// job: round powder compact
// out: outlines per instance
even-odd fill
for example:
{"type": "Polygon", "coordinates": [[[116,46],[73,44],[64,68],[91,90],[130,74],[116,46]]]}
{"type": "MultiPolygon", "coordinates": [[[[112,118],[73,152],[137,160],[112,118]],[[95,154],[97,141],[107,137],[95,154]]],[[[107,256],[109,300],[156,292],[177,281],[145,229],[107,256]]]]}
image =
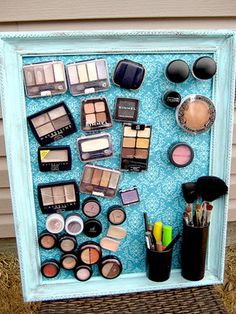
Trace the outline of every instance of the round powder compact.
{"type": "Polygon", "coordinates": [[[88,265],[80,265],[76,267],[74,271],[75,278],[80,281],[86,281],[90,279],[93,273],[92,268],[88,265]]]}
{"type": "Polygon", "coordinates": [[[202,80],[206,80],[210,79],[215,75],[217,68],[216,63],[211,57],[205,56],[197,59],[194,63],[192,69],[192,73],[195,78],[202,80]]]}
{"type": "Polygon", "coordinates": [[[107,216],[109,222],[114,225],[119,225],[123,223],[126,219],[126,213],[124,209],[119,205],[113,205],[108,209],[107,216]]]}
{"type": "Polygon", "coordinates": [[[102,226],[101,222],[95,219],[88,219],[84,224],[84,230],[83,230],[85,235],[92,238],[96,237],[100,235],[102,231],[102,226]]]}
{"type": "Polygon", "coordinates": [[[66,219],[65,225],[65,229],[68,234],[73,235],[75,236],[79,234],[83,231],[84,225],[82,218],[78,215],[77,214],[73,214],[69,216],[66,219]]]}
{"type": "Polygon", "coordinates": [[[169,81],[176,83],[181,83],[185,81],[189,76],[190,70],[188,65],[185,61],[181,60],[172,60],[174,61],[170,62],[166,68],[166,76],[169,81]]]}
{"type": "Polygon", "coordinates": [[[64,235],[60,237],[58,242],[58,246],[62,252],[68,253],[71,252],[75,250],[77,246],[77,242],[75,237],[71,235],[64,235]]]}
{"type": "Polygon", "coordinates": [[[122,270],[122,266],[121,262],[116,256],[110,255],[103,258],[102,259],[99,264],[99,269],[100,273],[104,278],[109,279],[113,279],[117,277],[121,274],[122,270]]]}
{"type": "Polygon", "coordinates": [[[53,278],[57,276],[60,270],[60,268],[59,264],[56,260],[52,259],[53,260],[49,260],[42,263],[41,268],[41,272],[43,276],[49,278],[53,278]]]}
{"type": "Polygon", "coordinates": [[[64,218],[61,214],[55,213],[48,216],[46,222],[46,228],[50,233],[57,234],[63,231],[65,223],[64,218]]]}
{"type": "Polygon", "coordinates": [[[57,236],[54,234],[52,234],[47,231],[43,231],[39,236],[39,244],[42,248],[47,250],[52,249],[57,246],[57,236]]]}
{"type": "Polygon", "coordinates": [[[196,134],[202,133],[207,131],[214,123],[216,114],[215,107],[212,101],[206,97],[202,95],[190,95],[183,99],[180,105],[176,109],[176,120],[179,126],[185,131],[189,133],[196,134]]]}
{"type": "Polygon", "coordinates": [[[185,143],[175,143],[169,148],[168,153],[169,159],[172,164],[177,167],[185,167],[189,165],[192,161],[194,157],[194,153],[192,147],[185,143]]]}
{"type": "Polygon", "coordinates": [[[101,206],[99,200],[93,197],[89,197],[85,199],[82,204],[82,211],[84,214],[85,215],[90,218],[93,218],[99,215],[101,211],[101,206]]]}
{"type": "Polygon", "coordinates": [[[181,100],[181,96],[178,92],[174,91],[168,91],[164,94],[163,99],[163,101],[165,105],[169,108],[175,108],[180,104],[181,100]]]}
{"type": "Polygon", "coordinates": [[[74,269],[78,263],[78,259],[76,255],[72,254],[65,254],[61,256],[60,263],[63,268],[69,270],[74,269]]]}
{"type": "Polygon", "coordinates": [[[100,260],[102,253],[102,251],[100,246],[98,243],[91,241],[86,241],[88,242],[84,242],[79,248],[78,256],[82,262],[83,263],[87,265],[92,265],[98,263],[99,259],[100,260]]]}

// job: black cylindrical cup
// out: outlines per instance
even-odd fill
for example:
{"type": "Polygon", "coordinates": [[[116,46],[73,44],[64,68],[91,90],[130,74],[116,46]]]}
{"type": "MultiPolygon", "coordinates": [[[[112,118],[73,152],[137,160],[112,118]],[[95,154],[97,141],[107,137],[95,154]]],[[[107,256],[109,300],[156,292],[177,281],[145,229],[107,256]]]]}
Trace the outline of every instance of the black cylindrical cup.
{"type": "Polygon", "coordinates": [[[182,276],[186,279],[193,281],[197,281],[203,279],[205,272],[205,263],[208,235],[209,225],[205,227],[198,227],[188,226],[184,223],[183,233],[182,240],[183,238],[182,249],[182,276]]]}
{"type": "Polygon", "coordinates": [[[146,270],[147,277],[151,280],[157,282],[162,282],[168,280],[170,276],[172,257],[172,249],[165,251],[159,252],[148,249],[147,249],[146,270]]]}

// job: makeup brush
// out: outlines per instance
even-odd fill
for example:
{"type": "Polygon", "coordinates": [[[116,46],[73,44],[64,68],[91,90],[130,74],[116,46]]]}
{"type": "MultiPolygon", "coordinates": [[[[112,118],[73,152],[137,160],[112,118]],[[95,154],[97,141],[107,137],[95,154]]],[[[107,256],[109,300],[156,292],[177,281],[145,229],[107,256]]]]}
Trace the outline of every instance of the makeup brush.
{"type": "Polygon", "coordinates": [[[188,216],[186,212],[184,212],[183,217],[183,218],[185,221],[186,225],[189,225],[189,220],[188,216]]]}
{"type": "Polygon", "coordinates": [[[186,213],[187,211],[188,216],[190,216],[190,224],[194,223],[193,222],[193,218],[192,207],[193,202],[197,199],[196,183],[192,182],[182,183],[182,189],[184,198],[187,204],[186,213]]]}
{"type": "Polygon", "coordinates": [[[200,226],[201,211],[201,206],[199,202],[197,200],[196,207],[196,226],[200,226]]]}
{"type": "Polygon", "coordinates": [[[227,186],[223,180],[217,177],[213,176],[204,176],[197,179],[196,186],[197,191],[204,201],[212,202],[217,199],[226,194],[228,190],[227,186]]]}
{"type": "Polygon", "coordinates": [[[207,205],[206,212],[206,224],[207,226],[210,222],[211,215],[213,207],[214,206],[208,203],[207,205]]]}

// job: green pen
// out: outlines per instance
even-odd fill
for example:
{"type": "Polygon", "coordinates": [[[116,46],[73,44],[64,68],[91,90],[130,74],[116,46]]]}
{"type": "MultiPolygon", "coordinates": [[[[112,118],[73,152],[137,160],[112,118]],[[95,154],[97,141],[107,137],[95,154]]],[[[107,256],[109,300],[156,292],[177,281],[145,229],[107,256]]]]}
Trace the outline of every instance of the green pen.
{"type": "Polygon", "coordinates": [[[163,240],[162,242],[164,247],[166,247],[171,243],[172,239],[172,226],[166,225],[163,228],[163,240]]]}

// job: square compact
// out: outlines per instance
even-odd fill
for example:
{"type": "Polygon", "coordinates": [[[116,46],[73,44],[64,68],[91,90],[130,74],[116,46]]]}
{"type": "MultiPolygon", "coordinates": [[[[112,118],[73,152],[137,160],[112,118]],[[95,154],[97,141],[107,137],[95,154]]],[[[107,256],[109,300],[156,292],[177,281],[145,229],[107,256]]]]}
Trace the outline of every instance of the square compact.
{"type": "Polygon", "coordinates": [[[71,168],[71,151],[70,146],[50,146],[42,147],[42,146],[38,148],[38,159],[39,167],[40,171],[44,172],[47,171],[61,171],[70,170],[71,168]]]}
{"type": "Polygon", "coordinates": [[[120,98],[120,97],[116,99],[115,111],[114,118],[116,121],[127,122],[136,122],[138,117],[139,104],[139,100],[138,99],[128,98],[120,98]]]}
{"type": "Polygon", "coordinates": [[[141,202],[140,201],[138,190],[136,186],[133,187],[128,189],[120,190],[119,191],[121,199],[122,202],[124,206],[126,206],[134,204],[141,202]]]}
{"type": "Polygon", "coordinates": [[[90,132],[92,131],[104,129],[113,127],[112,126],[112,120],[110,112],[107,101],[105,97],[100,97],[102,98],[97,98],[87,99],[83,101],[82,100],[81,109],[81,129],[86,132],[90,132]]]}
{"type": "Polygon", "coordinates": [[[108,133],[101,133],[99,134],[91,135],[87,136],[83,136],[77,139],[77,145],[80,159],[82,162],[86,162],[101,159],[105,159],[113,156],[113,148],[112,144],[111,135],[108,133]]]}
{"type": "Polygon", "coordinates": [[[66,211],[79,209],[80,203],[79,192],[77,184],[75,180],[68,180],[70,181],[55,182],[57,183],[39,184],[38,187],[38,196],[39,204],[43,214],[47,214],[54,213],[62,211],[66,211]]]}
{"type": "Polygon", "coordinates": [[[133,61],[124,59],[125,60],[120,60],[117,65],[114,72],[113,79],[114,83],[119,86],[126,89],[134,90],[138,89],[141,85],[144,79],[145,74],[145,70],[143,66],[143,65],[133,61]]]}
{"type": "Polygon", "coordinates": [[[121,170],[134,171],[140,172],[139,171],[147,170],[148,166],[149,151],[150,147],[151,133],[151,126],[142,124],[124,124],[123,127],[122,148],[121,155],[121,170]]]}
{"type": "Polygon", "coordinates": [[[67,65],[66,67],[69,86],[70,91],[73,96],[77,96],[77,95],[93,93],[107,90],[110,86],[109,76],[107,66],[106,60],[102,59],[98,59],[96,60],[92,60],[79,62],[67,65]]]}
{"type": "Polygon", "coordinates": [[[31,98],[38,97],[51,96],[64,93],[67,91],[67,87],[65,74],[64,63],[61,61],[49,61],[51,62],[46,62],[28,65],[23,66],[24,81],[25,87],[26,95],[31,98]]]}
{"type": "Polygon", "coordinates": [[[28,121],[33,133],[40,145],[46,145],[50,143],[58,140],[64,137],[73,133],[77,130],[72,116],[68,108],[64,102],[61,102],[28,117],[28,121]]]}
{"type": "Polygon", "coordinates": [[[81,193],[92,194],[98,196],[110,198],[114,198],[116,195],[117,190],[121,174],[120,171],[93,165],[86,164],[84,168],[83,174],[80,183],[80,191],[81,193]]]}

